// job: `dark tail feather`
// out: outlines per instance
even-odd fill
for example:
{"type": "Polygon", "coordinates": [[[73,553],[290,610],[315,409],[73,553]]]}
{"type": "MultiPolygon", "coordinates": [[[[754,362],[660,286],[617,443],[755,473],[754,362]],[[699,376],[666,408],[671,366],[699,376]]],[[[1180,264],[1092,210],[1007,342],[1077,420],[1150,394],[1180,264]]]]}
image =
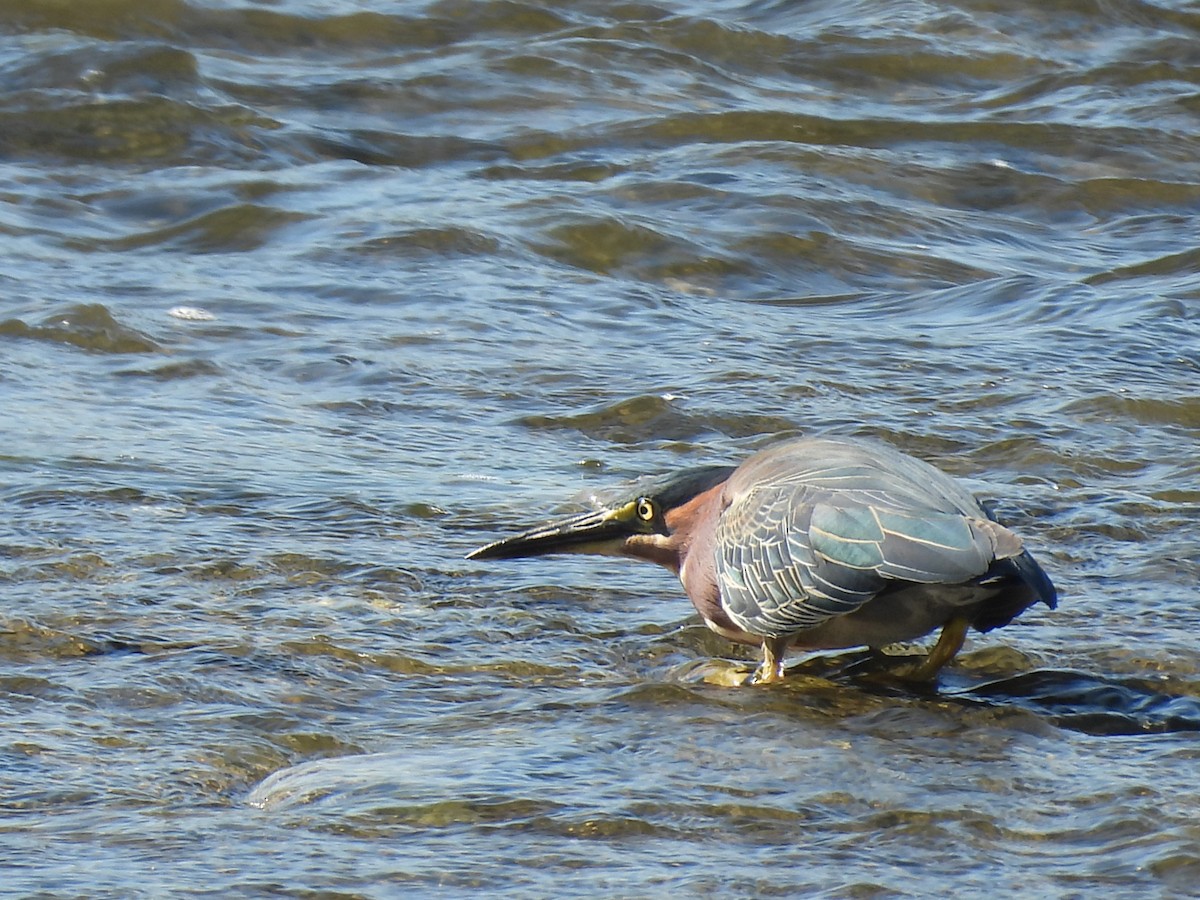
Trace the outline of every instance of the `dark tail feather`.
{"type": "Polygon", "coordinates": [[[1039,601],[1054,609],[1057,605],[1057,592],[1052,582],[1028,551],[1023,551],[1019,556],[997,561],[978,582],[984,585],[994,585],[1001,589],[996,596],[976,617],[972,624],[977,630],[984,632],[1009,624],[1016,616],[1039,601]]]}
{"type": "Polygon", "coordinates": [[[1027,550],[1012,561],[1021,578],[1034,592],[1037,598],[1051,609],[1057,609],[1057,592],[1055,586],[1044,571],[1027,550]]]}

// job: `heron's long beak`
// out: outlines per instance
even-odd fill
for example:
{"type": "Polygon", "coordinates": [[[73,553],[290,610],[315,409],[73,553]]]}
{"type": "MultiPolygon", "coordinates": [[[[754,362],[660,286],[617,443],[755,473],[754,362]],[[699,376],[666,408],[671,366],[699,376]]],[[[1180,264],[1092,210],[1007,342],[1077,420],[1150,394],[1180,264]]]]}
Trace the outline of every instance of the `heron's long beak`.
{"type": "Polygon", "coordinates": [[[635,503],[630,503],[613,509],[599,510],[544,524],[519,534],[492,543],[472,551],[466,558],[484,560],[522,558],[557,553],[616,553],[627,538],[639,531],[636,522],[635,503]]]}

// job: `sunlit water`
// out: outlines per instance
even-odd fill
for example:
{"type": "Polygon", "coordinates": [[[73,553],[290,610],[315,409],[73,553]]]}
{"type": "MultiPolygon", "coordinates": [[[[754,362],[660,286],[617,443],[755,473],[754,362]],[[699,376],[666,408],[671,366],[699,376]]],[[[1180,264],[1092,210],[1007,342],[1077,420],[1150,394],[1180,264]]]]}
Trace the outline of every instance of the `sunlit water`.
{"type": "Polygon", "coordinates": [[[10,0],[0,5],[0,401],[6,424],[0,455],[0,893],[45,896],[745,896],[1185,896],[1200,883],[1200,554],[1200,14],[1188,3],[603,3],[123,0],[75,4],[10,0]],[[833,430],[879,437],[945,468],[991,498],[1059,584],[1062,603],[972,642],[932,691],[889,686],[856,654],[794,660],[793,679],[770,690],[710,684],[753,657],[703,630],[669,573],[590,557],[481,565],[461,559],[469,549],[622,480],[683,465],[735,460],[777,436],[833,430]]]}

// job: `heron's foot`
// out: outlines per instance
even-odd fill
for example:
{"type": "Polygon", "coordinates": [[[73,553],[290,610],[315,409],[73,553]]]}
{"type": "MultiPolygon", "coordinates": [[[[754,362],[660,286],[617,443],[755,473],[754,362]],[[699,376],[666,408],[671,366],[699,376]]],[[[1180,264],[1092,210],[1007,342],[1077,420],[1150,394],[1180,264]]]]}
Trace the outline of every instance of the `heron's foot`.
{"type": "Polygon", "coordinates": [[[784,673],[778,669],[770,669],[764,665],[760,665],[745,683],[755,685],[777,683],[785,679],[784,673]]]}
{"type": "Polygon", "coordinates": [[[774,683],[784,680],[784,659],[790,638],[764,638],[762,646],[763,652],[763,661],[749,680],[749,684],[767,684],[774,683]]]}
{"type": "Polygon", "coordinates": [[[899,678],[915,682],[932,681],[946,664],[950,662],[961,649],[970,623],[966,618],[959,616],[951,619],[943,628],[936,643],[925,659],[909,668],[902,668],[895,673],[899,678]]]}

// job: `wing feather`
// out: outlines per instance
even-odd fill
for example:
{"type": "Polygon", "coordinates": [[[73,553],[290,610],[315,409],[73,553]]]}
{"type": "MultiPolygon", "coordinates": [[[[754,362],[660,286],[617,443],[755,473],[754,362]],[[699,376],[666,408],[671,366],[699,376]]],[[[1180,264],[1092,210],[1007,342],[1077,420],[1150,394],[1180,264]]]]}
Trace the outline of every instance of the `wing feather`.
{"type": "Polygon", "coordinates": [[[1011,532],[995,524],[973,498],[942,473],[918,461],[883,448],[865,451],[856,443],[812,441],[805,459],[785,458],[772,469],[771,450],[751,460],[731,478],[730,501],[716,528],[716,568],[723,607],[737,626],[753,634],[776,636],[798,633],[859,609],[893,581],[955,585],[985,574],[994,561],[1021,553],[1020,543],[1011,532]],[[848,447],[852,454],[877,453],[877,457],[845,460],[848,447]]]}

